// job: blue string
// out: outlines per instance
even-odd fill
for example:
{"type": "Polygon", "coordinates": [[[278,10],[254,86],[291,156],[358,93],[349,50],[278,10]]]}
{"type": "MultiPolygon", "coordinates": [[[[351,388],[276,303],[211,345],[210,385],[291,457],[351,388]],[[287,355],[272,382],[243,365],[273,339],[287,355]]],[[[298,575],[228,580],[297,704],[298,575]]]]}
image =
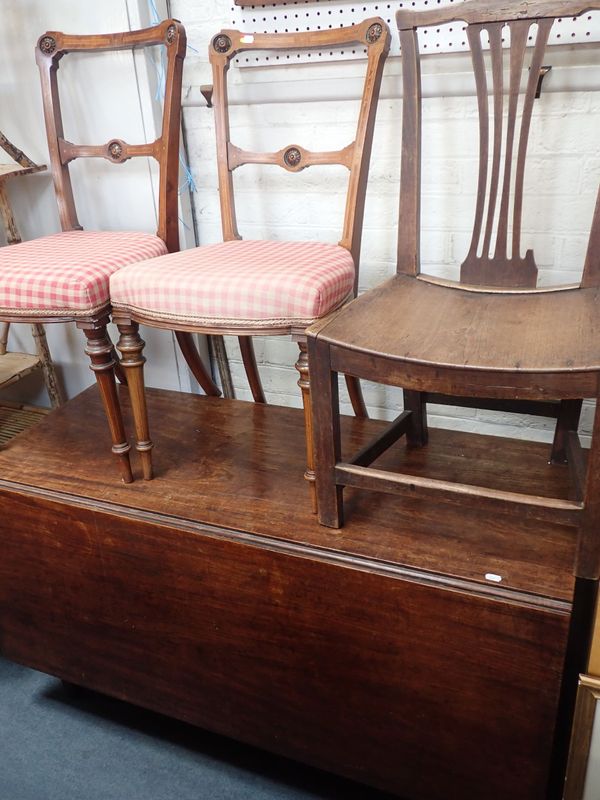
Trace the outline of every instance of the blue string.
{"type": "Polygon", "coordinates": [[[155,0],[148,0],[149,10],[150,8],[151,19],[152,25],[156,25],[160,24],[161,20],[160,16],[156,7],[155,0]]]}
{"type": "MultiPolygon", "coordinates": [[[[155,100],[158,102],[164,101],[166,77],[165,60],[166,58],[164,48],[161,47],[160,60],[152,59],[153,65],[157,74],[157,88],[155,96],[155,100]]],[[[179,188],[179,195],[187,187],[190,192],[197,193],[197,187],[193,175],[188,165],[180,152],[179,158],[184,171],[184,181],[179,188]]],[[[148,0],[148,4],[151,18],[152,25],[160,25],[161,19],[156,6],[155,0],[148,0]]],[[[187,46],[196,52],[199,52],[189,45],[187,46]]],[[[182,224],[188,227],[185,223],[181,219],[182,224]]]]}
{"type": "Polygon", "coordinates": [[[185,180],[183,184],[180,188],[180,194],[183,187],[187,185],[190,192],[197,193],[197,187],[192,173],[188,165],[185,161],[181,153],[180,154],[179,159],[184,171],[185,180]]]}

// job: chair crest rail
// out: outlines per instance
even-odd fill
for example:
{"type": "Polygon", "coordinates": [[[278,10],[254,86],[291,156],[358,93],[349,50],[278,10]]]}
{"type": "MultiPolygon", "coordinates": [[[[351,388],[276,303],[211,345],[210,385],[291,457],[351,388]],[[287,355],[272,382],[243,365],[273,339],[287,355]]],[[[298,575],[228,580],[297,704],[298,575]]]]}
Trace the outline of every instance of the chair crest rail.
{"type": "Polygon", "coordinates": [[[400,10],[396,12],[396,19],[399,30],[411,30],[418,26],[423,27],[463,21],[469,24],[517,21],[528,18],[550,18],[555,19],[562,16],[577,16],[588,11],[600,10],[600,3],[581,0],[541,0],[504,2],[495,0],[466,0],[466,1],[441,8],[419,11],[400,10]]]}

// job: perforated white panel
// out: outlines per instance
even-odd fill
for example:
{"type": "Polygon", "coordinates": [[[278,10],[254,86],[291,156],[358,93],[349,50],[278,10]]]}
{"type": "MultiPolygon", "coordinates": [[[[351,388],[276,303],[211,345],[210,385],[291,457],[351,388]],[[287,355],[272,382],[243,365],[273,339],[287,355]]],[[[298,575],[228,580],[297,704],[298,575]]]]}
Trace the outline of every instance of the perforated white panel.
{"type": "MultiPolygon", "coordinates": [[[[231,23],[234,28],[249,32],[299,32],[328,29],[356,24],[371,16],[382,16],[388,23],[392,31],[392,45],[390,55],[400,55],[399,39],[395,23],[395,11],[404,7],[417,10],[463,2],[460,0],[416,0],[409,2],[377,2],[373,0],[365,0],[361,2],[324,0],[288,0],[275,6],[256,5],[247,7],[231,6],[231,23]]],[[[242,54],[235,62],[241,67],[288,63],[297,63],[328,60],[349,60],[363,57],[366,51],[360,48],[346,50],[328,50],[285,54],[265,53],[242,54]]],[[[553,28],[549,43],[554,45],[590,41],[600,41],[600,12],[591,12],[576,18],[564,18],[557,21],[553,28]]],[[[463,25],[452,24],[435,28],[424,29],[420,36],[421,53],[468,51],[463,25]]]]}

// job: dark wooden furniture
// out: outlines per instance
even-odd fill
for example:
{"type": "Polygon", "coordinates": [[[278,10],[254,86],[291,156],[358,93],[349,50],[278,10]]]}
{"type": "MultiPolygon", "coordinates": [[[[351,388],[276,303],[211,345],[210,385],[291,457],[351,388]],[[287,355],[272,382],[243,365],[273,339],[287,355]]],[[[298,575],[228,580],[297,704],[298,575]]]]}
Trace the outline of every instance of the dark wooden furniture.
{"type": "MultiPolygon", "coordinates": [[[[179,285],[204,274],[216,264],[229,265],[236,257],[226,245],[241,239],[237,226],[233,187],[233,171],[245,164],[277,165],[294,174],[312,165],[343,165],[349,172],[343,233],[339,249],[352,257],[354,276],[337,305],[356,295],[366,186],[379,88],[390,41],[389,29],[381,18],[372,18],[352,27],[298,33],[252,34],[224,29],[212,39],[209,50],[214,86],[212,100],[215,116],[220,199],[224,245],[222,249],[196,249],[196,263],[188,253],[163,257],[160,270],[179,285]],[[358,44],[366,46],[368,53],[363,94],[357,124],[355,140],[342,149],[329,152],[312,152],[295,143],[275,153],[249,152],[231,143],[227,89],[227,73],[233,58],[242,52],[271,50],[279,52],[291,49],[349,47],[358,44]],[[186,266],[179,277],[174,271],[183,262],[186,266]]],[[[305,314],[295,315],[289,311],[276,314],[260,313],[249,319],[239,311],[226,308],[221,299],[232,291],[249,295],[253,287],[251,266],[245,265],[229,278],[229,284],[217,292],[208,312],[189,310],[183,316],[178,310],[156,305],[161,290],[154,284],[137,298],[136,289],[144,285],[144,270],[123,269],[111,285],[113,318],[122,334],[119,346],[129,381],[139,402],[134,405],[139,450],[143,460],[145,478],[152,478],[151,443],[143,397],[142,350],[144,344],[138,333],[138,323],[170,329],[176,324],[182,330],[204,333],[238,335],[254,401],[265,402],[252,346],[251,336],[291,334],[299,343],[300,356],[296,366],[299,372],[307,429],[307,470],[314,506],[314,461],[312,453],[311,416],[309,399],[310,387],[304,330],[309,322],[305,314]]],[[[272,257],[283,265],[291,285],[301,282],[306,265],[306,247],[313,243],[297,243],[296,255],[272,257]]],[[[366,415],[359,384],[351,377],[348,383],[354,411],[361,416],[366,415]]],[[[312,314],[313,320],[322,314],[312,314]]],[[[284,295],[284,287],[277,290],[284,295]]]]}
{"type": "MultiPolygon", "coordinates": [[[[159,419],[155,465],[160,481],[120,486],[110,480],[110,454],[94,446],[106,426],[99,396],[91,388],[0,451],[0,650],[3,656],[62,678],[395,793],[406,800],[537,800],[560,797],[561,775],[550,775],[559,761],[554,736],[566,728],[559,718],[569,642],[576,641],[577,608],[572,570],[577,544],[561,521],[488,514],[480,508],[348,490],[351,513],[342,531],[328,531],[315,524],[297,477],[303,466],[304,421],[300,410],[152,390],[147,391],[150,414],[159,419]]],[[[544,445],[433,429],[430,447],[387,453],[385,465],[437,480],[472,479],[508,491],[569,498],[566,470],[547,465],[544,445]]],[[[350,453],[386,426],[382,422],[345,417],[341,420],[350,453]]],[[[122,387],[124,414],[129,415],[128,393],[122,387]]]]}
{"type": "Polygon", "coordinates": [[[309,337],[313,378],[319,519],[325,526],[341,526],[343,486],[397,493],[427,502],[439,500],[528,518],[559,521],[577,528],[579,545],[574,571],[578,577],[596,581],[600,574],[599,500],[600,494],[600,413],[596,414],[588,471],[576,431],[581,398],[599,396],[600,348],[595,332],[600,324],[600,194],[580,288],[534,289],[537,271],[532,250],[521,256],[521,223],[525,161],[534,97],[547,39],[555,17],[577,15],[600,4],[587,2],[514,2],[501,4],[471,0],[453,6],[420,12],[400,11],[396,14],[402,44],[404,96],[402,162],[397,275],[353,302],[328,323],[314,326],[309,337]],[[480,162],[477,204],[471,248],[461,267],[461,283],[438,280],[421,273],[419,250],[420,228],[421,100],[417,26],[442,24],[454,21],[466,21],[476,81],[480,124],[480,162]],[[433,480],[371,466],[381,453],[406,433],[408,446],[419,447],[428,443],[424,406],[430,393],[483,399],[483,403],[507,400],[509,410],[525,410],[527,401],[542,406],[550,399],[565,401],[567,429],[559,432],[574,483],[570,497],[560,499],[483,486],[477,476],[467,482],[433,480]],[[337,391],[338,371],[408,389],[406,409],[379,439],[346,461],[341,461],[337,391]],[[537,28],[518,133],[516,137],[520,87],[527,46],[537,28]],[[504,118],[503,52],[502,39],[505,24],[510,30],[508,112],[504,118]],[[492,71],[491,86],[486,75],[481,39],[482,31],[489,33],[492,71]],[[492,93],[493,117],[490,121],[488,91],[492,93]],[[511,206],[511,183],[514,179],[514,200],[511,206]]]}

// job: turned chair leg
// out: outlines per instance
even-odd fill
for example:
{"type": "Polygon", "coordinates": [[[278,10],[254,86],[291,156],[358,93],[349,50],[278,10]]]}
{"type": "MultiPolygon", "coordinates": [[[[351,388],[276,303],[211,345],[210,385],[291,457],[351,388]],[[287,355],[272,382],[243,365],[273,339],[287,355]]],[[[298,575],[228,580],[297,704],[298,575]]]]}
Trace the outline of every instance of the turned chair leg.
{"type": "Polygon", "coordinates": [[[117,346],[122,355],[122,365],[127,377],[127,384],[129,391],[136,435],[136,449],[140,456],[144,479],[150,481],[153,477],[152,454],[153,443],[150,438],[146,398],[144,385],[143,366],[146,360],[142,354],[145,343],[139,335],[139,324],[133,321],[125,323],[119,322],[117,325],[120,335],[117,346]]]}
{"type": "Polygon", "coordinates": [[[357,418],[368,418],[368,414],[364,400],[360,380],[354,376],[346,375],[345,378],[347,388],[354,413],[357,418]]]}
{"type": "Polygon", "coordinates": [[[313,429],[310,380],[307,345],[307,342],[299,342],[299,346],[300,354],[295,366],[299,373],[298,385],[301,390],[303,403],[305,426],[307,461],[307,467],[304,476],[309,483],[310,491],[311,508],[313,513],[317,513],[317,502],[315,480],[315,463],[313,443],[313,429]]]}
{"type": "Polygon", "coordinates": [[[130,484],[133,480],[129,454],[130,448],[125,431],[117,390],[114,371],[113,345],[108,336],[106,326],[108,319],[94,323],[80,322],[77,326],[83,329],[87,340],[85,351],[91,361],[90,368],[94,372],[99,389],[110,430],[112,439],[112,451],[117,457],[123,482],[130,484]]]}
{"type": "Polygon", "coordinates": [[[421,392],[404,389],[404,409],[411,412],[409,427],[407,431],[407,443],[409,447],[422,447],[428,444],[427,406],[426,408],[425,393],[421,392]]]}
{"type": "Polygon", "coordinates": [[[567,454],[567,443],[569,432],[577,432],[580,419],[583,401],[579,399],[561,400],[552,447],[550,461],[551,464],[564,464],[568,463],[567,454]]]}
{"type": "Polygon", "coordinates": [[[312,386],[311,401],[314,418],[314,442],[318,517],[321,524],[333,528],[340,528],[343,524],[343,487],[336,484],[335,475],[336,464],[341,461],[341,445],[338,372],[331,372],[329,344],[320,344],[317,339],[310,337],[308,344],[312,386]]]}

